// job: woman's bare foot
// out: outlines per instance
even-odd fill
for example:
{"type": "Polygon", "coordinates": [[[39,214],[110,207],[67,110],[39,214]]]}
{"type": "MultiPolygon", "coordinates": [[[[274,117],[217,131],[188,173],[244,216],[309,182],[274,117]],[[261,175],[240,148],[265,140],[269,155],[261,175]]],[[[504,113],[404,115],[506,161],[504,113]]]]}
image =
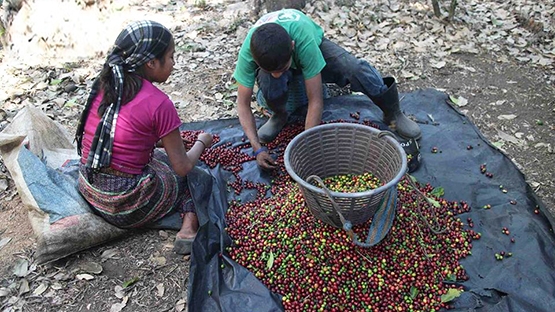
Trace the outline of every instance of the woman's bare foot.
{"type": "Polygon", "coordinates": [[[198,219],[195,213],[190,212],[184,214],[183,218],[183,222],[182,226],[180,230],[176,235],[176,239],[174,243],[174,250],[177,254],[186,255],[190,254],[192,251],[192,245],[195,237],[198,230],[198,219]]]}
{"type": "Polygon", "coordinates": [[[195,237],[198,230],[199,225],[198,220],[196,213],[190,212],[184,214],[183,218],[183,222],[180,230],[177,234],[176,237],[182,239],[188,239],[193,238],[195,237]]]}

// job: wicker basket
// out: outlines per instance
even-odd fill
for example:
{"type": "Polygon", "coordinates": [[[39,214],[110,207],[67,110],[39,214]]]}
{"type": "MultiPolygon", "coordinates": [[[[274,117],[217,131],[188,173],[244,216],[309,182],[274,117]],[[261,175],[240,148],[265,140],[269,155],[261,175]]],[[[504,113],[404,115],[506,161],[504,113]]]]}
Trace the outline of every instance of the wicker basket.
{"type": "Polygon", "coordinates": [[[365,125],[348,123],[333,123],[314,127],[303,132],[293,139],[286,148],[284,156],[285,167],[290,176],[297,182],[304,197],[308,207],[315,217],[333,226],[341,228],[343,223],[332,202],[334,202],[341,215],[353,225],[364,223],[371,218],[380,206],[385,193],[391,188],[396,186],[407,170],[406,154],[403,149],[393,136],[384,134],[390,134],[365,125]],[[331,176],[351,174],[360,175],[368,172],[379,178],[384,185],[375,189],[358,193],[326,192],[321,188],[313,185],[306,179],[314,175],[323,179],[331,176]]]}

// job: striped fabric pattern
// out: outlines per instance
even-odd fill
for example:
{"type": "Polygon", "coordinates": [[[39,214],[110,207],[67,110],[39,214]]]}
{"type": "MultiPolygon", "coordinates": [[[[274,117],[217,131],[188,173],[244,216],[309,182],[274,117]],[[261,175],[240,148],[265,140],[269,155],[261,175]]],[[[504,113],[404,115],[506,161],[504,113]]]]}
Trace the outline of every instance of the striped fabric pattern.
{"type": "Polygon", "coordinates": [[[132,178],[117,176],[101,173],[95,173],[91,168],[81,165],[78,185],[81,193],[99,215],[108,222],[121,228],[137,228],[142,227],[158,220],[175,210],[182,212],[195,212],[186,178],[179,177],[169,165],[169,161],[165,153],[155,149],[154,157],[142,175],[138,175],[132,178]]]}

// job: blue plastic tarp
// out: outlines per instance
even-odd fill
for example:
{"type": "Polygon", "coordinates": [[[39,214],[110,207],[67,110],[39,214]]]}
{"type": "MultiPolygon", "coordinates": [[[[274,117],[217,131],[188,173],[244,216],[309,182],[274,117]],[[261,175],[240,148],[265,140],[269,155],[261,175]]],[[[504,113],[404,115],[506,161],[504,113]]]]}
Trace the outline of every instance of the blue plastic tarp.
{"type": "MultiPolygon", "coordinates": [[[[555,311],[555,237],[544,206],[531,190],[523,175],[509,158],[487,141],[471,121],[448,103],[448,95],[437,90],[427,89],[404,94],[402,108],[419,120],[423,135],[420,143],[423,160],[420,168],[412,174],[420,182],[443,187],[445,191],[443,198],[453,201],[466,201],[473,209],[459,216],[463,221],[471,217],[475,225],[473,230],[482,234],[482,238],[473,244],[472,255],[461,261],[470,279],[462,283],[466,291],[454,302],[454,311],[555,311]],[[504,261],[497,261],[493,255],[500,250],[511,250],[514,256],[504,261]],[[502,227],[509,227],[516,243],[509,242],[501,232],[502,227]],[[487,170],[494,173],[494,177],[486,178],[480,171],[481,164],[487,164],[487,170]],[[500,185],[510,191],[506,194],[500,191],[500,185]],[[485,204],[491,205],[491,209],[482,209],[485,204]],[[533,213],[537,206],[541,214],[533,213]],[[430,152],[435,147],[438,153],[430,152]]],[[[194,247],[190,272],[188,302],[189,311],[283,311],[280,296],[271,292],[246,269],[228,257],[225,250],[232,242],[225,230],[225,215],[229,200],[240,198],[243,202],[253,200],[253,194],[246,191],[238,195],[226,190],[226,183],[235,179],[231,173],[219,167],[211,169],[204,166],[203,174],[210,174],[213,182],[208,196],[193,191],[201,225],[194,247]]],[[[361,120],[370,119],[381,125],[381,113],[365,96],[350,95],[327,99],[323,119],[327,121],[342,119],[353,120],[350,113],[359,112],[361,120]]],[[[243,144],[243,132],[237,119],[222,120],[184,124],[181,130],[203,130],[220,136],[221,144],[229,142],[235,145],[243,144]]],[[[240,175],[245,180],[270,184],[271,176],[257,168],[255,161],[244,163],[240,175]]],[[[195,178],[191,178],[192,187],[194,190],[195,178]]],[[[199,176],[198,181],[208,180],[199,176]]],[[[260,124],[265,120],[256,120],[260,124]]],[[[248,147],[245,152],[252,152],[248,147]]]]}

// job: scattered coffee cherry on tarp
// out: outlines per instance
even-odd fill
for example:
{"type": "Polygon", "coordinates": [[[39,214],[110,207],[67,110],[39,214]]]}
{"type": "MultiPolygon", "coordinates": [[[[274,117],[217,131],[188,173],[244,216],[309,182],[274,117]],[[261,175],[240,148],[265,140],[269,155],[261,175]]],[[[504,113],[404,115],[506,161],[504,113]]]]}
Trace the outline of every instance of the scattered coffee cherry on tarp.
{"type": "MultiPolygon", "coordinates": [[[[252,201],[244,202],[238,198],[230,202],[226,217],[227,231],[234,243],[226,249],[232,259],[249,270],[272,291],[283,296],[282,300],[286,311],[337,311],[398,309],[398,311],[438,310],[448,306],[447,301],[463,289],[452,282],[468,280],[467,275],[459,260],[471,254],[472,241],[480,238],[480,234],[471,229],[465,230],[464,224],[456,215],[469,211],[470,207],[464,202],[451,202],[432,195],[433,187],[428,184],[419,187],[420,191],[439,202],[439,206],[432,211],[404,179],[398,185],[398,203],[396,219],[387,237],[379,244],[371,248],[357,247],[342,229],[337,229],[315,218],[306,207],[301,191],[284,169],[283,155],[287,144],[304,129],[301,123],[286,126],[274,141],[266,145],[278,164],[278,169],[272,171],[272,185],[243,180],[240,174],[244,163],[255,159],[244,151],[251,146],[247,143],[234,147],[228,142],[206,150],[200,158],[210,169],[218,166],[232,173],[236,180],[227,184],[239,196],[244,189],[255,189],[258,195],[252,201]],[[423,217],[448,229],[444,233],[435,234],[422,222],[423,217]]],[[[375,188],[387,181],[379,181],[369,173],[365,176],[330,177],[330,187],[337,191],[362,191],[375,188]],[[367,183],[348,185],[351,180],[363,180],[367,183]]],[[[364,224],[354,227],[355,233],[365,239],[371,219],[364,224]]],[[[190,132],[192,138],[199,133],[190,132]]],[[[362,123],[372,126],[370,121],[362,123]]]]}
{"type": "MultiPolygon", "coordinates": [[[[465,281],[468,277],[458,261],[470,254],[473,239],[479,238],[476,232],[463,230],[464,223],[455,217],[454,208],[459,211],[470,210],[467,204],[440,200],[441,206],[433,214],[448,230],[442,234],[433,234],[420,219],[415,206],[422,205],[404,179],[399,185],[399,204],[397,217],[389,234],[379,245],[371,248],[359,248],[351,242],[344,231],[328,225],[317,219],[309,212],[299,188],[294,182],[287,180],[275,184],[272,188],[272,197],[247,203],[232,202],[227,214],[227,231],[234,240],[234,245],[227,250],[233,259],[248,269],[272,291],[283,295],[283,303],[287,311],[313,311],[318,307],[325,311],[386,310],[396,307],[403,311],[433,311],[447,306],[441,299],[452,288],[459,288],[444,282],[465,281]]],[[[360,237],[364,237],[370,221],[354,229],[360,237]]],[[[420,190],[429,195],[433,188],[427,184],[420,190]]],[[[421,207],[424,217],[432,219],[432,214],[426,213],[425,207],[421,207]]]]}

